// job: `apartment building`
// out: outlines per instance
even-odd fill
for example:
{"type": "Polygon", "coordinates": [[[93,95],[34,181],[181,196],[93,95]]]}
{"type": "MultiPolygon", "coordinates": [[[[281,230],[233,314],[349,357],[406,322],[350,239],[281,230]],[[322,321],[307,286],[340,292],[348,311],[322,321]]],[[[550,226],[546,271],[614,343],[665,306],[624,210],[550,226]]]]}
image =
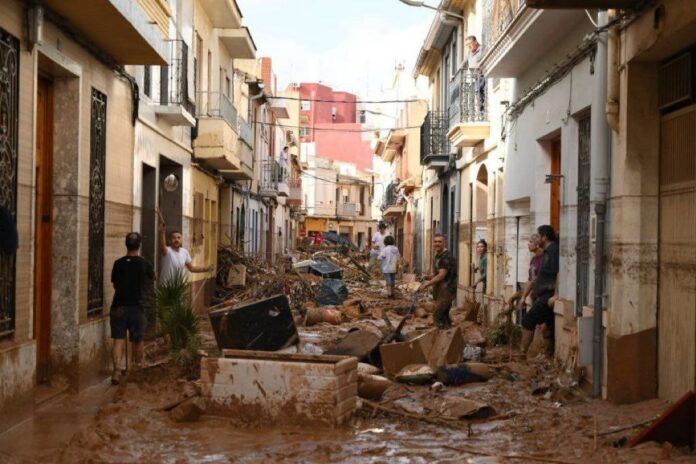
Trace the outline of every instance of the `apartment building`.
{"type": "Polygon", "coordinates": [[[20,240],[17,253],[0,255],[0,369],[3,375],[0,396],[0,431],[31,415],[35,406],[67,388],[79,389],[99,380],[108,366],[109,352],[108,308],[113,292],[109,277],[112,262],[124,252],[123,239],[133,226],[135,172],[139,177],[142,167],[135,164],[135,129],[140,113],[137,81],[125,70],[128,65],[166,66],[170,63],[169,30],[171,12],[165,2],[144,0],[134,2],[110,1],[59,1],[27,2],[8,0],[0,3],[0,108],[1,206],[9,211],[16,223],[20,240]]]}

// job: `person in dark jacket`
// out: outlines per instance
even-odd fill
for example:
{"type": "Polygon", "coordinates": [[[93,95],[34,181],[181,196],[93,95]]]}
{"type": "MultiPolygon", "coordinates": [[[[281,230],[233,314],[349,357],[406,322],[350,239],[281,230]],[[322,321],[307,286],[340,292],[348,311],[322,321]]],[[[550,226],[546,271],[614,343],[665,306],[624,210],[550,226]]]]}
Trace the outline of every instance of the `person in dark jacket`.
{"type": "Polygon", "coordinates": [[[436,326],[441,329],[447,329],[451,328],[451,321],[449,313],[452,303],[456,297],[457,287],[457,264],[456,260],[446,248],[446,240],[444,235],[437,233],[434,239],[434,249],[435,253],[434,268],[437,274],[428,279],[419,287],[419,292],[432,286],[435,305],[433,313],[433,320],[436,326]]]}

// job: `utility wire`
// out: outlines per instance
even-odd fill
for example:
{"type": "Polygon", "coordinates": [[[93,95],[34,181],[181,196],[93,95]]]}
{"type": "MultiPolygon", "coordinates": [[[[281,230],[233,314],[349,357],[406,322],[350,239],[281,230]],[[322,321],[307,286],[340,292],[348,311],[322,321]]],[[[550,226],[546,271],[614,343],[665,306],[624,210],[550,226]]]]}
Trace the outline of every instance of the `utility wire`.
{"type": "Polygon", "coordinates": [[[254,121],[253,124],[269,127],[278,127],[288,129],[308,129],[312,131],[327,131],[353,133],[363,133],[379,131],[407,130],[412,129],[420,129],[422,126],[410,126],[387,128],[374,128],[352,129],[325,127],[297,126],[273,123],[268,123],[260,121],[254,121]]]}
{"type": "Polygon", "coordinates": [[[380,100],[344,100],[322,99],[315,99],[298,97],[280,96],[270,96],[267,98],[273,99],[314,102],[325,103],[365,104],[385,104],[408,103],[423,101],[425,99],[402,99],[380,100]]]}

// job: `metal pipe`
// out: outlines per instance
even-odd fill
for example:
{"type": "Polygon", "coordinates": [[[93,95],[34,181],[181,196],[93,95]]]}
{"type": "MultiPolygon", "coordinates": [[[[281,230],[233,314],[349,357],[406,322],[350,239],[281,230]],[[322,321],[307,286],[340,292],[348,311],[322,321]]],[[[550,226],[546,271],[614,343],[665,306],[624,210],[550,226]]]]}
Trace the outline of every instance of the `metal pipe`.
{"type": "MultiPolygon", "coordinates": [[[[608,32],[608,43],[607,47],[608,59],[608,87],[606,103],[606,117],[609,124],[613,131],[619,132],[619,113],[620,107],[619,80],[619,35],[618,26],[612,26],[608,32]]],[[[610,21],[615,19],[617,15],[617,10],[609,10],[608,15],[608,20],[610,21]]]]}
{"type": "MultiPolygon", "coordinates": [[[[591,111],[591,168],[592,180],[590,188],[591,200],[594,204],[596,219],[596,232],[594,304],[593,325],[593,375],[592,394],[594,398],[602,395],[603,340],[603,304],[605,275],[604,268],[606,201],[608,190],[608,171],[609,149],[612,134],[606,118],[605,105],[607,98],[608,71],[607,50],[607,35],[605,31],[598,36],[595,62],[594,89],[591,111]]],[[[598,11],[598,25],[602,27],[608,23],[608,17],[606,10],[598,11]]]]}

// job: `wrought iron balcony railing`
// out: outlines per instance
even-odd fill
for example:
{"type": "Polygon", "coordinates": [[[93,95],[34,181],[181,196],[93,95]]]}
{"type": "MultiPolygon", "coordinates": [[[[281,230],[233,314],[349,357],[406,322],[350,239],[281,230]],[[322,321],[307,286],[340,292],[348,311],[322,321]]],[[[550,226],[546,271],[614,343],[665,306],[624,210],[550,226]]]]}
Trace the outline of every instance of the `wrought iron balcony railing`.
{"type": "Polygon", "coordinates": [[[466,123],[483,122],[488,120],[487,105],[487,90],[485,77],[476,70],[462,68],[458,72],[452,82],[450,90],[449,113],[449,126],[450,128],[459,123],[466,123]]]}
{"type": "Polygon", "coordinates": [[[170,64],[165,66],[160,66],[160,76],[159,103],[162,105],[180,105],[191,115],[195,115],[195,106],[188,96],[188,46],[182,39],[170,40],[171,50],[170,64]]]}
{"type": "Polygon", "coordinates": [[[289,174],[286,160],[269,160],[264,162],[262,169],[262,176],[260,186],[263,191],[277,191],[279,184],[287,183],[289,174]]]}
{"type": "Polygon", "coordinates": [[[237,119],[237,110],[227,96],[220,92],[197,92],[196,103],[197,117],[223,118],[237,133],[239,130],[237,119]]]}
{"type": "Polygon", "coordinates": [[[429,111],[421,127],[421,165],[427,165],[434,161],[444,161],[449,159],[450,153],[450,145],[448,135],[449,120],[447,111],[429,111]]]}

